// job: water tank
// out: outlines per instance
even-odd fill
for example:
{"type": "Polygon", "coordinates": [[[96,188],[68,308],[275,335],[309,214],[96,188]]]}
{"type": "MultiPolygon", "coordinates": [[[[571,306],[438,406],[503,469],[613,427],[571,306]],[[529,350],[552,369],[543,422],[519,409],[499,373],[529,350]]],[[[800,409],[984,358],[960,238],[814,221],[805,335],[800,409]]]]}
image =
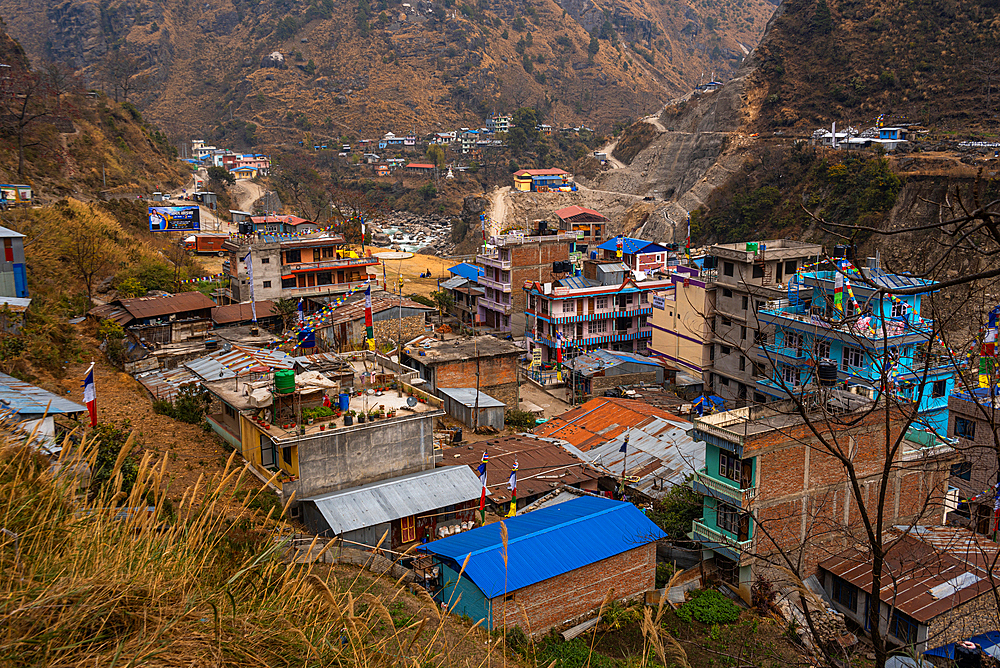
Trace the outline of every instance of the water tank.
{"type": "Polygon", "coordinates": [[[276,393],[281,394],[288,394],[294,392],[295,386],[295,374],[293,370],[277,370],[274,375],[275,389],[276,393]]]}
{"type": "Polygon", "coordinates": [[[350,394],[346,393],[340,393],[338,400],[338,406],[340,410],[345,412],[349,410],[350,400],[350,394]]]}
{"type": "Polygon", "coordinates": [[[305,348],[311,348],[315,347],[315,331],[311,330],[303,330],[298,333],[298,347],[305,348]]]}
{"type": "Polygon", "coordinates": [[[835,360],[829,359],[820,359],[817,365],[817,373],[820,386],[829,387],[836,385],[838,378],[837,364],[835,360]]]}

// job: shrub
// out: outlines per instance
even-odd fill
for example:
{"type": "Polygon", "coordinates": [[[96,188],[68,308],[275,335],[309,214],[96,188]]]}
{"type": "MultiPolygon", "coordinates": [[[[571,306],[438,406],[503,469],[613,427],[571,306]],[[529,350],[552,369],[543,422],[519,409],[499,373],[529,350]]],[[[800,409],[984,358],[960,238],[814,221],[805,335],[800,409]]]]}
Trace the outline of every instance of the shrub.
{"type": "Polygon", "coordinates": [[[741,612],[739,607],[722,594],[713,590],[701,590],[693,592],[691,600],[681,606],[676,612],[677,617],[686,622],[690,623],[693,619],[705,624],[731,624],[738,620],[741,612]]]}
{"type": "Polygon", "coordinates": [[[180,421],[192,424],[198,424],[203,420],[209,400],[209,394],[201,389],[192,385],[188,385],[181,388],[173,401],[158,400],[153,402],[153,408],[156,413],[166,415],[180,421]]]}
{"type": "Polygon", "coordinates": [[[506,413],[505,419],[505,423],[509,426],[519,431],[529,431],[535,427],[536,423],[535,417],[530,412],[513,409],[506,413]]]}

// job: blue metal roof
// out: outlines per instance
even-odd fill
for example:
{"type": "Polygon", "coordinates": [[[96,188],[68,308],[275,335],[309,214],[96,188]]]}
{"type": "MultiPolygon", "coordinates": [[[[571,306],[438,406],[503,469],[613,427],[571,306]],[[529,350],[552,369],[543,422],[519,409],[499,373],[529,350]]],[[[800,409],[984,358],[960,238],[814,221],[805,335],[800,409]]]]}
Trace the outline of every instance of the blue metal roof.
{"type": "MultiPolygon", "coordinates": [[[[639,253],[662,252],[667,252],[669,249],[649,241],[626,237],[622,237],[623,247],[623,253],[631,255],[639,253]]],[[[599,249],[615,251],[617,250],[618,237],[613,237],[598,246],[599,249]]]]}
{"type": "MultiPolygon", "coordinates": [[[[968,640],[981,646],[986,654],[996,657],[1000,654],[1000,631],[988,631],[987,633],[970,637],[968,640]]],[[[955,643],[950,643],[945,645],[925,651],[924,655],[940,657],[954,660],[954,653],[955,643]]]]}
{"type": "Polygon", "coordinates": [[[479,275],[484,275],[484,269],[474,264],[464,262],[447,269],[452,274],[457,275],[472,281],[475,281],[479,275]]]}
{"type": "Polygon", "coordinates": [[[565,365],[581,373],[589,374],[616,366],[622,363],[632,363],[656,367],[660,366],[656,361],[638,354],[632,353],[598,349],[576,358],[565,365]]]}
{"type": "Polygon", "coordinates": [[[603,498],[587,496],[504,520],[508,532],[507,567],[503,560],[500,521],[423,545],[418,549],[435,555],[458,570],[469,556],[464,573],[487,597],[492,598],[603,560],[666,537],[663,531],[632,504],[603,498]]]}
{"type": "Polygon", "coordinates": [[[79,413],[87,410],[85,407],[60,396],[15,378],[6,374],[0,373],[0,402],[3,408],[10,410],[21,416],[49,414],[79,413]]]}

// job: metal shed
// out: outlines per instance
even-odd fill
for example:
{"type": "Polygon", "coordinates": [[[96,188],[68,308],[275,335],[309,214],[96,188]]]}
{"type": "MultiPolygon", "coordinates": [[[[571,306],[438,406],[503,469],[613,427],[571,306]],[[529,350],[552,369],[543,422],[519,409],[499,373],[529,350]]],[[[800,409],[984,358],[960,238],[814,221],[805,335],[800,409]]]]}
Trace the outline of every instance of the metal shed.
{"type": "Polygon", "coordinates": [[[438,392],[442,397],[444,410],[450,415],[470,427],[477,427],[490,426],[501,432],[504,428],[505,404],[474,388],[438,388],[438,392]],[[478,405],[478,422],[475,418],[478,405]]]}

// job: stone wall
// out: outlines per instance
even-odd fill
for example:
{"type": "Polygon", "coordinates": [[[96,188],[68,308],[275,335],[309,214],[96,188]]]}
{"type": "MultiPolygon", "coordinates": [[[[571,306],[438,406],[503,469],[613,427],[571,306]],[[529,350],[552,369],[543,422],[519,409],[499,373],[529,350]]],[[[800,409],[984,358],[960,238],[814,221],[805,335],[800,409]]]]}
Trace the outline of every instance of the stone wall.
{"type": "Polygon", "coordinates": [[[936,647],[966,639],[971,636],[981,634],[997,628],[1000,621],[995,600],[991,591],[987,591],[977,597],[959,605],[931,620],[929,625],[928,642],[929,647],[936,647]]]}

